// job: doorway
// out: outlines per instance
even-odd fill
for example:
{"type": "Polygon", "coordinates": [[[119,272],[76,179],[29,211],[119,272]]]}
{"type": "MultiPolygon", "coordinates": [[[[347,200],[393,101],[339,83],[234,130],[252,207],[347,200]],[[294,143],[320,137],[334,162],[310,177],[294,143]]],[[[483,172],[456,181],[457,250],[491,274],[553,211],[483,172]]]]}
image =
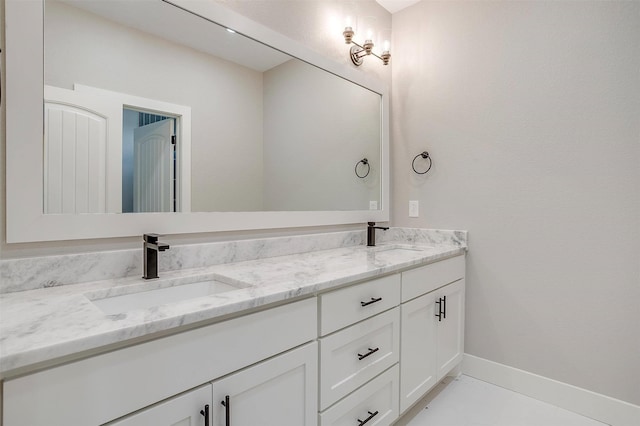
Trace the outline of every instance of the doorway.
{"type": "Polygon", "coordinates": [[[173,116],[143,111],[130,108],[123,108],[122,163],[122,213],[149,212],[174,212],[178,211],[177,188],[177,147],[179,142],[177,138],[177,118],[173,116]]]}

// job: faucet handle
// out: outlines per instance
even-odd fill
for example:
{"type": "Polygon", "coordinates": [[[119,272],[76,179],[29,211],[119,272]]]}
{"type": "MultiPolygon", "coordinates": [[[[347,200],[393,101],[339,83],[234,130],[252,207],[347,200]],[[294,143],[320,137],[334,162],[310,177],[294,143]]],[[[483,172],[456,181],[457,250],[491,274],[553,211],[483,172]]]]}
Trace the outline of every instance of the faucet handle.
{"type": "Polygon", "coordinates": [[[145,242],[154,244],[158,242],[158,238],[161,236],[159,234],[151,233],[147,234],[145,234],[143,235],[143,239],[145,242]]]}
{"type": "Polygon", "coordinates": [[[375,226],[376,223],[374,222],[368,222],[368,226],[372,227],[375,226]]]}

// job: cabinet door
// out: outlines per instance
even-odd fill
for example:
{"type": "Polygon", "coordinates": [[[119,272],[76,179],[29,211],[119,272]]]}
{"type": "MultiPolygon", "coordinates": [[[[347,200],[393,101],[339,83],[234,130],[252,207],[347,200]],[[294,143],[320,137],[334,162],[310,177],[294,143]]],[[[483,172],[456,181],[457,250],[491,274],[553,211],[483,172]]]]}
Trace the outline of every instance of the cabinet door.
{"type": "Polygon", "coordinates": [[[206,410],[210,420],[205,423],[205,418],[201,411],[205,413],[205,406],[211,405],[212,390],[212,386],[209,384],[165,401],[123,419],[107,424],[110,426],[202,426],[210,424],[211,416],[211,410],[206,410]]]}
{"type": "Polygon", "coordinates": [[[314,342],[250,367],[213,383],[213,426],[315,426],[317,422],[317,343],[314,342]]]}
{"type": "Polygon", "coordinates": [[[438,329],[437,336],[437,363],[438,367],[437,380],[439,380],[448,374],[462,359],[464,351],[464,306],[465,280],[462,279],[440,289],[436,294],[436,300],[442,298],[442,305],[443,317],[441,322],[436,319],[438,329]]]}
{"type": "Polygon", "coordinates": [[[436,314],[435,293],[430,293],[401,305],[401,352],[400,363],[401,367],[400,406],[400,412],[404,411],[423,396],[430,388],[436,384],[436,333],[438,324],[436,314]]]}

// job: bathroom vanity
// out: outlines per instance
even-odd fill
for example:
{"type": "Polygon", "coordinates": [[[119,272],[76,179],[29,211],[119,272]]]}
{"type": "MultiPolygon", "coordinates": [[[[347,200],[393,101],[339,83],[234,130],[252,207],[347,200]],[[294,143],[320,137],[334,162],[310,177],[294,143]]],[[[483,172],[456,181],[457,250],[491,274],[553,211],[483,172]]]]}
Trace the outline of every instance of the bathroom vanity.
{"type": "Polygon", "coordinates": [[[2,296],[3,307],[34,308],[44,300],[67,312],[66,319],[83,323],[67,325],[85,329],[73,338],[46,341],[47,328],[56,324],[32,324],[28,339],[15,337],[3,355],[3,425],[171,425],[302,425],[391,424],[461,362],[463,351],[465,246],[390,244],[374,247],[358,246],[216,265],[204,271],[189,271],[157,281],[161,289],[191,285],[193,280],[214,277],[230,286],[221,292],[156,306],[122,308],[123,312],[112,311],[99,301],[139,294],[140,283],[115,280],[31,291],[2,296]]]}

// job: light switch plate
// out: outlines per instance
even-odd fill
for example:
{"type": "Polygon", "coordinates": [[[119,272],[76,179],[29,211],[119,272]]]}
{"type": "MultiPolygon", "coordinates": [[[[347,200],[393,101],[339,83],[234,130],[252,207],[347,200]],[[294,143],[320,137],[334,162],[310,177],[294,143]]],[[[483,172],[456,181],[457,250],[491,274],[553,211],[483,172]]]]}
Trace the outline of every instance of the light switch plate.
{"type": "Polygon", "coordinates": [[[409,203],[409,217],[419,217],[419,201],[417,200],[410,200],[409,203]]]}
{"type": "Polygon", "coordinates": [[[378,202],[376,201],[370,201],[369,204],[369,210],[378,210],[378,202]]]}

